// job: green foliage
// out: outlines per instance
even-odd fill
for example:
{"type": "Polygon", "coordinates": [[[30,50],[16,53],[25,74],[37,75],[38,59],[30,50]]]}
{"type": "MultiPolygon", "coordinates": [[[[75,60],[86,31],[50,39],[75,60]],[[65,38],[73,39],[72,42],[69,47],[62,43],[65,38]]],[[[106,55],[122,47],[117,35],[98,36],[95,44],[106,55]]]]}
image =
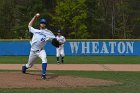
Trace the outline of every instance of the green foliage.
{"type": "MultiPolygon", "coordinates": [[[[139,33],[140,25],[140,10],[139,3],[140,5],[140,0],[0,0],[0,38],[4,39],[21,38],[25,39],[30,38],[30,34],[28,33],[28,29],[27,27],[28,23],[34,15],[38,12],[40,13],[42,17],[44,17],[48,20],[48,24],[47,27],[51,30],[53,31],[57,29],[61,29],[62,30],[65,37],[73,39],[74,38],[80,38],[78,39],[85,38],[94,38],[98,39],[99,38],[101,39],[106,38],[110,39],[111,38],[140,38],[140,31],[139,33]]],[[[34,27],[38,28],[38,24],[39,19],[37,21],[34,26],[34,27]]]]}
{"type": "Polygon", "coordinates": [[[57,5],[55,9],[55,13],[56,14],[52,15],[51,16],[53,20],[53,24],[52,24],[53,26],[57,25],[57,28],[62,29],[64,31],[66,32],[64,33],[68,33],[66,37],[69,38],[86,38],[90,37],[86,34],[88,34],[86,23],[87,15],[87,8],[85,4],[85,1],[87,0],[64,0],[66,1],[62,0],[57,0],[57,5]],[[82,36],[81,34],[82,32],[82,36]]]}
{"type": "MultiPolygon", "coordinates": [[[[20,38],[18,39],[27,38],[25,39],[30,38],[30,34],[28,33],[28,29],[27,27],[28,23],[31,19],[37,12],[41,13],[41,14],[43,17],[47,15],[46,14],[47,8],[46,10],[42,4],[44,3],[40,0],[20,0],[22,1],[17,0],[2,0],[1,2],[3,1],[3,3],[1,3],[0,7],[1,7],[0,10],[1,14],[0,16],[1,22],[0,20],[1,25],[0,25],[2,29],[0,29],[1,31],[0,38],[20,38]],[[7,34],[5,35],[2,34],[7,34]]],[[[38,22],[33,26],[38,27],[38,22]]]]}
{"type": "Polygon", "coordinates": [[[14,15],[13,11],[14,5],[13,7],[14,3],[14,2],[7,0],[1,0],[0,9],[0,38],[7,38],[7,36],[10,38],[12,38],[11,33],[12,35],[12,31],[11,30],[14,25],[14,18],[13,20],[14,16],[13,13],[14,15]]]}

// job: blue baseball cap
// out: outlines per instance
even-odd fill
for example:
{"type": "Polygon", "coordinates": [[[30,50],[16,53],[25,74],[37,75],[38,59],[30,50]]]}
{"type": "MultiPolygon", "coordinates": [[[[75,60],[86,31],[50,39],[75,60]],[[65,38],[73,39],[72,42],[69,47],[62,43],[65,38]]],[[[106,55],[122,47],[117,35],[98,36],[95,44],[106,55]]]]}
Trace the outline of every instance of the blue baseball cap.
{"type": "Polygon", "coordinates": [[[46,19],[42,18],[41,20],[40,18],[40,24],[47,24],[47,23],[46,19]]]}
{"type": "Polygon", "coordinates": [[[60,29],[59,31],[58,29],[57,33],[61,33],[60,29]]]}

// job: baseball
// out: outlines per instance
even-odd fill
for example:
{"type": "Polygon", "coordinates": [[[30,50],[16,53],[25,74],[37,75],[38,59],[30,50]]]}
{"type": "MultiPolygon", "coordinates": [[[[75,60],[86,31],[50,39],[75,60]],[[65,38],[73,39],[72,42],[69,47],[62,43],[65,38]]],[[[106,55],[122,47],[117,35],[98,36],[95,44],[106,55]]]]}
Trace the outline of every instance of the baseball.
{"type": "Polygon", "coordinates": [[[41,15],[38,13],[35,15],[38,17],[41,15]]]}

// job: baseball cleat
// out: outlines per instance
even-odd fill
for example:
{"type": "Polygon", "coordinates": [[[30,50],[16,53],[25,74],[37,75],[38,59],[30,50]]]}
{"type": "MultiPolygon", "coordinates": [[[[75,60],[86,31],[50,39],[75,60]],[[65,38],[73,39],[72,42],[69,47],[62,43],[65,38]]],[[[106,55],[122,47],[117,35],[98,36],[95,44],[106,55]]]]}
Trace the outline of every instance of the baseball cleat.
{"type": "Polygon", "coordinates": [[[26,66],[22,66],[22,73],[26,73],[26,68],[27,70],[26,66]]]}
{"type": "Polygon", "coordinates": [[[46,76],[46,75],[42,75],[41,77],[44,81],[45,80],[47,79],[46,76]]]}

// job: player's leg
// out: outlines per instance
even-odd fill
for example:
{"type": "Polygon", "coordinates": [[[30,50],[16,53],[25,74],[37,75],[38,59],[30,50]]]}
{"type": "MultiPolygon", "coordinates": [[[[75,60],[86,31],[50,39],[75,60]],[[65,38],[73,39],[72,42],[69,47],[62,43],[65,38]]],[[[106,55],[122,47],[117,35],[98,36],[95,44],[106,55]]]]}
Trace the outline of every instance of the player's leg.
{"type": "Polygon", "coordinates": [[[45,50],[41,50],[38,54],[39,58],[40,57],[42,61],[42,79],[46,79],[47,66],[47,57],[46,59],[47,56],[45,50]]]}
{"type": "Polygon", "coordinates": [[[61,62],[64,63],[64,56],[65,56],[64,52],[64,48],[61,48],[60,52],[61,58],[61,62]]]}
{"type": "Polygon", "coordinates": [[[26,73],[26,69],[31,68],[35,62],[37,58],[37,56],[35,52],[31,51],[30,50],[30,54],[28,59],[28,63],[23,66],[22,67],[22,72],[25,73],[26,73]]]}
{"type": "Polygon", "coordinates": [[[60,52],[60,48],[56,48],[56,54],[57,64],[61,63],[59,62],[60,52]]]}

